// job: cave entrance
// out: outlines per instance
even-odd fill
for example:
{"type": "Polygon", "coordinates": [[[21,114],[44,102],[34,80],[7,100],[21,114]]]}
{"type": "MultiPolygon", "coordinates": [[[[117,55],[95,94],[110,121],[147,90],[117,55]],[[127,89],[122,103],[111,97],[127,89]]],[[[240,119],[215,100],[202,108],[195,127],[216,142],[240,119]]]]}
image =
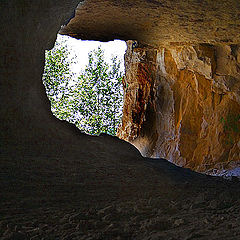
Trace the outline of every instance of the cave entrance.
{"type": "Polygon", "coordinates": [[[61,120],[65,120],[76,125],[81,130],[88,134],[97,135],[104,133],[112,135],[116,135],[117,130],[122,118],[123,98],[123,90],[122,81],[125,70],[124,65],[124,55],[127,47],[124,41],[117,40],[109,42],[83,41],[58,34],[55,44],[53,49],[45,52],[45,65],[43,77],[43,81],[47,95],[50,101],[52,114],[61,120]]]}

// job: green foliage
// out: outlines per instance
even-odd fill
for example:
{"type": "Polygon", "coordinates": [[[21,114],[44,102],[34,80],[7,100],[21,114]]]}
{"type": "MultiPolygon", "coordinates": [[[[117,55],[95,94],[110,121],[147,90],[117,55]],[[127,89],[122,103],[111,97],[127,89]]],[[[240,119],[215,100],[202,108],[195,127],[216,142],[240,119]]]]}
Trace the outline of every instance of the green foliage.
{"type": "Polygon", "coordinates": [[[88,57],[89,63],[79,76],[75,78],[71,71],[70,67],[74,59],[69,59],[69,52],[66,45],[57,42],[53,50],[46,52],[46,56],[45,69],[43,77],[43,82],[45,86],[47,94],[50,100],[53,114],[61,120],[66,120],[77,125],[82,130],[89,134],[97,135],[101,133],[106,133],[115,136],[117,128],[121,121],[123,98],[122,80],[123,74],[120,70],[120,62],[116,56],[112,58],[110,64],[107,63],[104,58],[104,51],[100,48],[89,53],[88,57]]]}
{"type": "Polygon", "coordinates": [[[69,99],[70,93],[69,84],[74,75],[71,71],[70,67],[73,62],[74,64],[74,57],[72,58],[69,57],[70,53],[68,49],[65,41],[56,41],[55,47],[51,51],[46,51],[45,56],[45,65],[43,77],[43,83],[46,89],[47,95],[51,103],[51,110],[55,116],[62,120],[66,120],[70,121],[71,117],[71,111],[69,103],[69,99]]]}
{"type": "Polygon", "coordinates": [[[120,70],[120,63],[117,59],[117,57],[112,57],[110,66],[104,59],[104,51],[100,48],[89,53],[89,63],[78,79],[78,81],[74,87],[75,93],[74,99],[78,101],[73,105],[77,106],[77,112],[81,117],[81,121],[77,121],[77,125],[80,129],[85,131],[90,134],[95,134],[106,133],[114,136],[121,119],[121,109],[123,100],[122,79],[123,75],[120,70]]]}

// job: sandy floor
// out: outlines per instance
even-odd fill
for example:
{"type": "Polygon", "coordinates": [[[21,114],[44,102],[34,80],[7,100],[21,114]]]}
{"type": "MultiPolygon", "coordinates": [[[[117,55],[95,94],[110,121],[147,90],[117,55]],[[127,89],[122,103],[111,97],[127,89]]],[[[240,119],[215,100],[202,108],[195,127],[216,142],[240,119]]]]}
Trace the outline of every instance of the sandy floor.
{"type": "Polygon", "coordinates": [[[221,240],[240,239],[240,182],[234,178],[230,181],[222,178],[205,176],[175,166],[164,160],[157,160],[145,159],[137,155],[127,153],[117,157],[112,153],[107,154],[101,153],[103,146],[99,144],[94,146],[98,151],[98,156],[90,152],[83,154],[79,158],[75,154],[63,153],[57,156],[36,155],[2,154],[0,164],[0,239],[67,239],[100,239],[104,240],[123,239],[155,240],[160,239],[168,240],[213,239],[221,240]]]}

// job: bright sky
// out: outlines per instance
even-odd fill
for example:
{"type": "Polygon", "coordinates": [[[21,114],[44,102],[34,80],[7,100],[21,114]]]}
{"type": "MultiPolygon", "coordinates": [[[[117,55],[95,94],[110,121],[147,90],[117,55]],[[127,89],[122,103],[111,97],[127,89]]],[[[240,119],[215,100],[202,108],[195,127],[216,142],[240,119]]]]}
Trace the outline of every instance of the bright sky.
{"type": "Polygon", "coordinates": [[[72,54],[77,56],[76,61],[78,63],[72,66],[72,71],[76,73],[79,73],[88,63],[88,53],[93,50],[98,48],[98,46],[101,46],[104,51],[106,59],[106,61],[110,60],[112,55],[117,55],[118,57],[122,62],[121,69],[124,70],[124,55],[127,48],[126,43],[126,42],[120,40],[116,40],[108,42],[88,41],[77,40],[77,39],[66,36],[60,35],[58,33],[58,40],[66,40],[67,45],[68,45],[71,50],[72,54]]]}

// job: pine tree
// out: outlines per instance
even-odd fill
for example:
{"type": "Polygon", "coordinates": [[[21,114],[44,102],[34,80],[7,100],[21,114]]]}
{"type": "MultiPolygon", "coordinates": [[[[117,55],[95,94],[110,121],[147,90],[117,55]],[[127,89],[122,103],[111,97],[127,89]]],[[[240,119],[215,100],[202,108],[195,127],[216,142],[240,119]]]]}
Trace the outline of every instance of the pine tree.
{"type": "Polygon", "coordinates": [[[123,96],[122,81],[123,74],[120,69],[120,62],[116,56],[112,57],[111,63],[106,63],[104,56],[104,52],[100,47],[96,50],[90,52],[88,56],[89,63],[76,80],[71,70],[71,65],[74,61],[74,58],[70,58],[70,52],[67,47],[65,42],[56,42],[55,47],[50,51],[46,51],[46,56],[45,67],[43,77],[43,82],[45,86],[48,97],[51,103],[51,108],[54,115],[60,119],[74,123],[83,131],[89,134],[97,135],[101,133],[106,133],[112,135],[116,135],[117,128],[120,123],[122,115],[123,96]]]}
{"type": "Polygon", "coordinates": [[[104,51],[99,47],[98,49],[91,52],[88,54],[89,61],[88,65],[77,80],[79,80],[75,88],[77,96],[79,94],[78,109],[81,119],[78,123],[79,128],[90,134],[97,135],[101,133],[106,133],[112,135],[116,135],[116,131],[121,120],[123,97],[122,80],[123,74],[120,70],[120,63],[116,56],[111,58],[111,62],[109,65],[104,59],[104,51]]]}

